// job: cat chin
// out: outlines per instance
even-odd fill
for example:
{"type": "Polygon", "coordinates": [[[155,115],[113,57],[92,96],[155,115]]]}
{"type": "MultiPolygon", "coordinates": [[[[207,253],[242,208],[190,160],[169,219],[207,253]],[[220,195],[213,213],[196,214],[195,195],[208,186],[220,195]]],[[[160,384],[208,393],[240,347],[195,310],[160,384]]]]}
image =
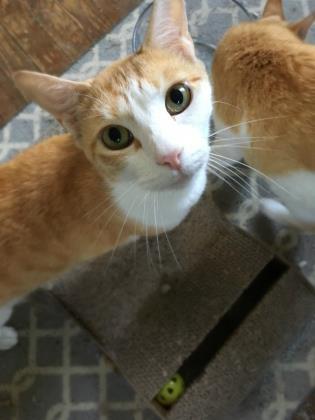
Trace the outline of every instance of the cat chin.
{"type": "Polygon", "coordinates": [[[124,181],[116,182],[112,187],[112,193],[117,206],[122,211],[126,218],[134,220],[147,227],[156,228],[160,231],[173,229],[183,221],[193,207],[199,200],[205,189],[207,181],[207,174],[206,165],[200,169],[192,176],[183,181],[178,185],[171,183],[169,187],[148,189],[133,181],[124,181]]]}

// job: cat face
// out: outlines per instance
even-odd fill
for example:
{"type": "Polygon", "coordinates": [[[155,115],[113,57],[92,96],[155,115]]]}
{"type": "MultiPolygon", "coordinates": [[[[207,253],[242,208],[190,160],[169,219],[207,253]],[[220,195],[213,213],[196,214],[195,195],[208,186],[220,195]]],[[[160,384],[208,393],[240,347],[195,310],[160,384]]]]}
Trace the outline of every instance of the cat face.
{"type": "Polygon", "coordinates": [[[206,182],[206,171],[209,154],[209,123],[212,107],[210,84],[204,67],[195,55],[193,43],[189,35],[184,0],[156,0],[147,35],[142,48],[138,53],[112,64],[93,79],[82,83],[76,83],[46,75],[29,72],[19,72],[16,76],[16,83],[26,97],[37,102],[54,115],[68,129],[73,133],[77,143],[112,190],[117,206],[127,215],[141,222],[142,211],[137,205],[137,201],[142,204],[148,194],[161,203],[157,217],[155,208],[150,211],[154,200],[148,199],[147,225],[161,226],[160,216],[166,229],[175,226],[184,218],[203,192],[206,182]]]}
{"type": "Polygon", "coordinates": [[[79,120],[79,129],[82,146],[89,158],[97,167],[107,180],[114,182],[122,181],[137,182],[145,191],[157,191],[176,188],[190,181],[199,170],[204,170],[209,154],[209,121],[211,110],[211,92],[206,72],[200,63],[192,63],[180,57],[172,57],[169,53],[161,51],[145,51],[113,65],[94,80],[81,108],[79,120]]]}

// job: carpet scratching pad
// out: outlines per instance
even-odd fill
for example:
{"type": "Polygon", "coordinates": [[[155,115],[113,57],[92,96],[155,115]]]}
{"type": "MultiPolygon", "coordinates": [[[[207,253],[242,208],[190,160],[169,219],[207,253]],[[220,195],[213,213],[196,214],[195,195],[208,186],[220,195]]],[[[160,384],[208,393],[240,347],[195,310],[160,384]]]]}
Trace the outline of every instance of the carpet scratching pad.
{"type": "Polygon", "coordinates": [[[96,339],[99,345],[133,386],[145,405],[151,406],[162,418],[184,420],[220,420],[231,414],[244,399],[272,361],[285,349],[312,316],[315,303],[315,296],[312,289],[297,269],[292,267],[261,244],[222,218],[207,193],[185,222],[166,238],[160,237],[161,262],[158,257],[156,238],[152,239],[148,251],[144,241],[120,249],[113,258],[103,257],[67,275],[67,281],[55,288],[54,293],[96,339]]]}
{"type": "Polygon", "coordinates": [[[25,105],[25,101],[15,86],[13,80],[13,72],[21,69],[38,71],[58,75],[62,73],[85,52],[102,36],[139,4],[141,0],[114,0],[110,1],[98,0],[63,0],[62,2],[45,0],[35,0],[31,1],[7,1],[1,2],[0,39],[1,48],[0,61],[0,127],[4,124],[25,105]]]}

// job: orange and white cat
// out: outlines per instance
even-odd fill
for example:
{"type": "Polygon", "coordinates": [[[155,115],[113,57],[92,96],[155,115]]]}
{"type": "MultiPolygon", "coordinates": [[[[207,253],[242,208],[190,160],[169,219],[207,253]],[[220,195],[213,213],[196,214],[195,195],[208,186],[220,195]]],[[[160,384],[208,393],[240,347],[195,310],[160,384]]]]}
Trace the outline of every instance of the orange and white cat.
{"type": "Polygon", "coordinates": [[[315,17],[315,13],[299,22],[289,23],[285,21],[281,0],[268,0],[262,17],[259,21],[244,23],[229,30],[220,43],[215,54],[212,71],[213,91],[215,102],[214,116],[217,134],[220,138],[214,144],[212,159],[214,165],[222,169],[222,165],[232,164],[242,158],[257,171],[269,177],[271,187],[278,199],[265,198],[261,202],[262,211],[276,221],[297,227],[307,232],[315,232],[315,46],[307,44],[303,41],[315,17]]]}
{"type": "MultiPolygon", "coordinates": [[[[154,234],[174,228],[184,219],[203,193],[206,183],[207,164],[209,156],[209,121],[212,108],[211,89],[205,68],[195,55],[193,42],[189,35],[184,0],[156,0],[149,30],[143,46],[139,52],[111,65],[93,79],[80,83],[27,71],[18,72],[15,76],[16,84],[27,99],[34,101],[55,116],[67,130],[68,134],[52,137],[28,149],[0,167],[0,304],[4,304],[26,293],[79,263],[114,249],[141,235],[154,234]]],[[[7,349],[17,342],[16,332],[4,325],[11,315],[12,303],[0,309],[0,348],[7,349]]]]}

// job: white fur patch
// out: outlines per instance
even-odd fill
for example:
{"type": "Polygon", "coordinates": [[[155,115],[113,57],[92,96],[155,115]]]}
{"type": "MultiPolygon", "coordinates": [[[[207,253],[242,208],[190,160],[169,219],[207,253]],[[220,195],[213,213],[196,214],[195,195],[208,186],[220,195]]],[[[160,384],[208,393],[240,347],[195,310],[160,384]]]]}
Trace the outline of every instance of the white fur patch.
{"type": "Polygon", "coordinates": [[[127,159],[125,168],[118,182],[113,185],[113,193],[116,203],[126,216],[151,227],[170,229],[179,224],[198,200],[203,192],[206,184],[207,163],[209,158],[209,123],[212,110],[212,100],[211,89],[208,81],[201,82],[198,88],[194,89],[192,103],[182,114],[172,117],[167,111],[165,104],[165,98],[169,85],[162,79],[159,89],[145,81],[138,82],[131,80],[128,95],[130,104],[129,115],[124,122],[126,126],[141,143],[142,147],[133,155],[127,159]],[[181,156],[182,174],[167,167],[156,164],[158,156],[168,154],[177,149],[182,150],[181,156]]]}
{"type": "Polygon", "coordinates": [[[177,226],[187,215],[191,209],[197,202],[201,196],[206,186],[206,167],[196,173],[190,180],[182,185],[174,185],[173,188],[168,188],[164,190],[142,188],[141,184],[123,181],[116,184],[113,191],[116,202],[119,208],[123,210],[127,217],[143,224],[143,226],[154,227],[160,230],[168,230],[177,226]]]}
{"type": "Polygon", "coordinates": [[[278,188],[274,185],[270,186],[280,199],[283,204],[288,208],[292,217],[296,219],[298,223],[309,227],[313,226],[313,231],[315,231],[315,172],[300,170],[302,171],[296,171],[286,175],[274,177],[274,180],[281,185],[284,189],[278,188]]]}
{"type": "MultiPolygon", "coordinates": [[[[304,230],[314,232],[315,230],[315,172],[300,170],[284,175],[271,177],[272,181],[268,181],[271,189],[278,198],[280,202],[272,199],[263,199],[261,205],[262,211],[269,217],[278,222],[298,227],[304,230]]],[[[227,141],[221,144],[229,144],[232,146],[219,148],[220,142],[215,142],[214,153],[220,154],[226,158],[225,164],[228,166],[233,164],[233,160],[240,160],[243,156],[242,150],[232,144],[241,143],[250,146],[249,134],[246,129],[246,124],[240,125],[241,129],[239,135],[235,135],[232,129],[226,127],[215,114],[215,118],[216,132],[218,132],[218,137],[223,138],[227,141]],[[236,137],[240,137],[239,142],[236,137]]],[[[267,182],[267,177],[263,179],[267,182]]],[[[220,163],[223,163],[223,159],[220,163]]]]}

